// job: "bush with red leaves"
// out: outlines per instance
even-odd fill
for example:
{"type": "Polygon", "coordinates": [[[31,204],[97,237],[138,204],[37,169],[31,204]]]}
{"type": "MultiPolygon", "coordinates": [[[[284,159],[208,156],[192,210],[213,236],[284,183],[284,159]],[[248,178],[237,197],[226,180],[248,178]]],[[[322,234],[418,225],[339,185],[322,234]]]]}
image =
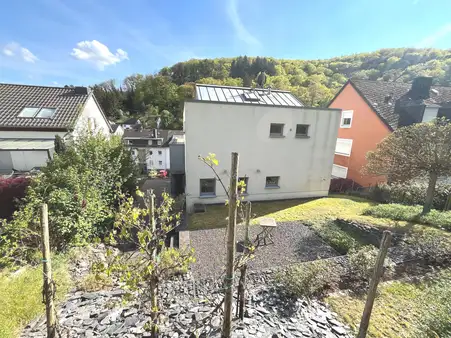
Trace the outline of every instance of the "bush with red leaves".
{"type": "Polygon", "coordinates": [[[5,179],[0,178],[0,219],[9,219],[12,215],[17,209],[18,205],[18,201],[24,197],[26,193],[26,189],[30,183],[30,178],[26,177],[14,177],[5,179]]]}

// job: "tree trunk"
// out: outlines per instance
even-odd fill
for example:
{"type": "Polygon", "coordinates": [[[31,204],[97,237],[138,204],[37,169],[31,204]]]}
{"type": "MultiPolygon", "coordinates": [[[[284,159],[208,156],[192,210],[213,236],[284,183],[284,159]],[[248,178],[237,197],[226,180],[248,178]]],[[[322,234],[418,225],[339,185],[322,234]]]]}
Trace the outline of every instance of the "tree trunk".
{"type": "Polygon", "coordinates": [[[158,314],[159,310],[158,308],[157,289],[157,285],[156,281],[152,276],[150,283],[151,308],[151,321],[152,319],[151,336],[153,338],[157,338],[158,336],[158,314]]]}
{"type": "Polygon", "coordinates": [[[431,172],[429,178],[427,193],[422,213],[423,215],[428,213],[431,211],[434,197],[436,184],[438,176],[435,172],[431,172]]]}

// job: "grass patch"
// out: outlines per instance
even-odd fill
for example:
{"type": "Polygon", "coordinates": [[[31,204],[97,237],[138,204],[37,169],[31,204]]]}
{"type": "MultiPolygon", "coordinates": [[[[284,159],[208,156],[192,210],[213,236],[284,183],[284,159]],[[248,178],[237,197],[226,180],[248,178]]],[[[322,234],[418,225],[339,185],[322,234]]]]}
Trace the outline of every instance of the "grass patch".
{"type": "MultiPolygon", "coordinates": [[[[259,217],[272,217],[279,222],[294,221],[299,220],[310,224],[313,222],[330,220],[339,217],[345,218],[360,215],[363,211],[371,206],[375,205],[375,203],[361,198],[348,196],[337,196],[339,195],[311,200],[292,200],[261,202],[252,202],[252,212],[254,216],[253,224],[258,223],[259,217]]],[[[225,227],[227,223],[226,218],[228,214],[228,210],[226,206],[222,205],[207,205],[207,212],[189,215],[189,230],[208,229],[225,227]]]]}
{"type": "Polygon", "coordinates": [[[451,231],[451,211],[444,212],[436,210],[432,210],[427,215],[421,215],[422,210],[422,206],[411,206],[396,204],[381,204],[369,208],[363,212],[366,215],[378,218],[388,218],[395,220],[418,223],[438,227],[451,231]]]}
{"type": "MultiPolygon", "coordinates": [[[[17,337],[20,330],[25,324],[44,312],[46,308],[42,302],[42,287],[43,283],[42,266],[35,267],[26,267],[15,273],[5,270],[0,273],[0,297],[2,304],[0,307],[0,337],[5,338],[10,338],[17,337]]],[[[71,284],[69,274],[67,268],[67,261],[65,257],[57,256],[52,260],[53,276],[57,285],[57,297],[62,297],[67,293],[71,284]]]]}
{"type": "MultiPolygon", "coordinates": [[[[451,294],[451,270],[445,270],[436,277],[433,281],[420,284],[415,284],[399,281],[381,284],[379,288],[380,292],[375,302],[369,327],[368,336],[380,338],[385,337],[389,338],[408,337],[449,337],[451,330],[449,319],[450,303],[448,298],[451,294]]],[[[326,300],[337,314],[357,332],[365,302],[365,296],[329,296],[326,300]]]]}

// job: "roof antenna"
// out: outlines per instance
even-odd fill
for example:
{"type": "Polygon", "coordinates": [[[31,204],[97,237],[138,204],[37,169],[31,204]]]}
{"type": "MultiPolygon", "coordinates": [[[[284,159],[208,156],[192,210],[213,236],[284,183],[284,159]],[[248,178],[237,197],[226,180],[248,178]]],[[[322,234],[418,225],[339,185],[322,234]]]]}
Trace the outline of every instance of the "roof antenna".
{"type": "Polygon", "coordinates": [[[267,95],[271,95],[271,88],[272,90],[271,86],[268,86],[268,90],[267,95]]]}

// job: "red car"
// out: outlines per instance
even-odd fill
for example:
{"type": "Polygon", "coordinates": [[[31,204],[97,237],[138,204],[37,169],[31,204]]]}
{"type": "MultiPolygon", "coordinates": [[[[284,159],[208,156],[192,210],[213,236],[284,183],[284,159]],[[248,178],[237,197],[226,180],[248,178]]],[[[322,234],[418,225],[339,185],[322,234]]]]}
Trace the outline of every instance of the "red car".
{"type": "Polygon", "coordinates": [[[167,170],[159,170],[158,173],[158,177],[161,178],[166,178],[168,174],[167,170]]]}

